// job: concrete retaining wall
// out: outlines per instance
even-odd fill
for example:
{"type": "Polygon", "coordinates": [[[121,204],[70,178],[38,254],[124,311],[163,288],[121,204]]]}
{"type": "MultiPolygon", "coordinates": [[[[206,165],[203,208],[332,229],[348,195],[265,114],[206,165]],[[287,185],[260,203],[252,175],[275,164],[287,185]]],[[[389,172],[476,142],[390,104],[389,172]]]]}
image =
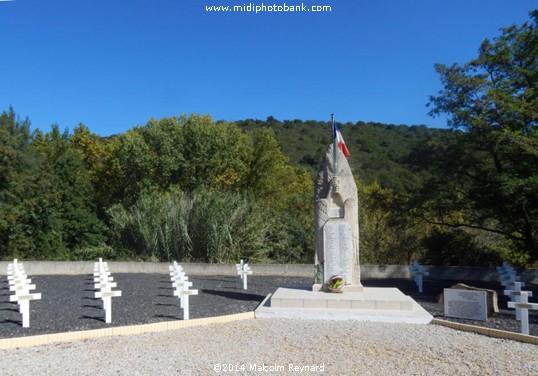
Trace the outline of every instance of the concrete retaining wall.
{"type": "MultiPolygon", "coordinates": [[[[497,274],[494,268],[468,267],[437,267],[431,266],[427,268],[430,274],[426,279],[473,281],[498,281],[497,274]]],[[[29,276],[36,275],[77,275],[92,274],[94,262],[58,262],[36,261],[23,261],[25,270],[29,276]]],[[[250,264],[254,275],[275,275],[286,276],[313,277],[315,272],[312,264],[250,264]]],[[[361,279],[410,278],[409,266],[401,265],[361,265],[361,279]]],[[[107,262],[112,273],[168,273],[168,263],[131,262],[107,262]]],[[[236,272],[234,264],[213,264],[181,263],[188,275],[234,275],[236,272]]],[[[523,281],[530,283],[538,284],[538,269],[519,270],[523,281]]],[[[0,262],[0,275],[6,275],[8,262],[0,262]]]]}

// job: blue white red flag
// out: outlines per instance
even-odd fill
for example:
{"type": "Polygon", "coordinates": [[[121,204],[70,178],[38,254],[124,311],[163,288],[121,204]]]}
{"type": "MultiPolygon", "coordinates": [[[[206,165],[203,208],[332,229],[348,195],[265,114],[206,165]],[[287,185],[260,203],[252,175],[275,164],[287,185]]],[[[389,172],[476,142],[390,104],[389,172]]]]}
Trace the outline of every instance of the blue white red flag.
{"type": "Polygon", "coordinates": [[[347,159],[350,157],[350,154],[344,140],[337,124],[335,123],[334,122],[333,129],[333,139],[335,139],[338,147],[347,159]]]}

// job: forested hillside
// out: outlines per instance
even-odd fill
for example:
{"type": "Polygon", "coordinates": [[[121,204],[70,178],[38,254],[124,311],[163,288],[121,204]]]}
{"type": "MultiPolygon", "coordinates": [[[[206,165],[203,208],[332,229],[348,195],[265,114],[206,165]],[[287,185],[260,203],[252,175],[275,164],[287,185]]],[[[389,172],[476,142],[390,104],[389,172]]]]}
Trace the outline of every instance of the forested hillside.
{"type": "MultiPolygon", "coordinates": [[[[420,186],[422,177],[419,171],[411,171],[407,162],[409,158],[419,146],[437,138],[442,134],[446,134],[449,130],[434,129],[423,126],[412,126],[357,122],[353,123],[338,124],[341,130],[351,155],[349,162],[353,173],[365,183],[369,184],[376,181],[383,186],[399,192],[405,192],[420,186]]],[[[291,164],[304,167],[315,177],[321,160],[332,140],[332,124],[328,122],[289,120],[279,121],[270,116],[266,121],[256,120],[237,121],[238,126],[247,131],[260,127],[272,129],[285,155],[288,156],[291,164]]]]}
{"type": "MultiPolygon", "coordinates": [[[[28,120],[21,121],[12,108],[0,116],[2,178],[0,188],[2,198],[0,230],[2,258],[81,260],[97,258],[140,260],[173,260],[208,262],[234,262],[241,258],[248,258],[255,262],[310,262],[313,254],[313,180],[330,140],[330,124],[325,122],[279,121],[270,117],[267,121],[215,122],[209,117],[196,115],[154,120],[113,137],[101,138],[82,125],[69,132],[60,132],[56,125],[47,134],[37,130],[30,134],[28,120]]],[[[448,130],[366,123],[342,124],[341,129],[351,153],[349,161],[355,175],[360,194],[361,260],[365,263],[407,263],[415,259],[438,264],[494,264],[507,257],[520,264],[531,260],[512,250],[504,237],[480,229],[449,226],[440,222],[431,205],[447,193],[440,187],[435,193],[427,188],[447,178],[444,171],[434,168],[444,161],[445,151],[458,147],[458,134],[448,130]]],[[[449,201],[440,217],[462,216],[463,212],[449,201]]]]}

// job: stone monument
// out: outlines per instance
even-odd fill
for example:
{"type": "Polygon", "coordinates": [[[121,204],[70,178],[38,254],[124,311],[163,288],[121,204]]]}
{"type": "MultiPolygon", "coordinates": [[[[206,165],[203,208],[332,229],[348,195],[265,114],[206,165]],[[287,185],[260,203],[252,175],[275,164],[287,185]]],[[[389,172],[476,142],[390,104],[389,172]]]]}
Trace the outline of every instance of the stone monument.
{"type": "Polygon", "coordinates": [[[255,318],[277,318],[372,321],[377,322],[393,322],[427,324],[434,318],[410,297],[405,295],[396,288],[363,287],[360,281],[359,246],[358,202],[357,189],[348,163],[344,155],[338,148],[330,145],[321,165],[315,188],[315,281],[313,286],[295,287],[279,287],[273,294],[269,294],[255,311],[255,318]],[[335,288],[340,286],[343,281],[343,288],[335,288]],[[343,293],[327,293],[327,291],[343,293]]]}
{"type": "Polygon", "coordinates": [[[343,277],[344,286],[342,291],[357,292],[362,291],[362,286],[360,282],[358,204],[357,188],[349,165],[344,155],[338,148],[334,149],[334,144],[330,144],[321,165],[315,187],[315,263],[316,273],[313,291],[325,291],[331,278],[335,276],[343,277]]]}

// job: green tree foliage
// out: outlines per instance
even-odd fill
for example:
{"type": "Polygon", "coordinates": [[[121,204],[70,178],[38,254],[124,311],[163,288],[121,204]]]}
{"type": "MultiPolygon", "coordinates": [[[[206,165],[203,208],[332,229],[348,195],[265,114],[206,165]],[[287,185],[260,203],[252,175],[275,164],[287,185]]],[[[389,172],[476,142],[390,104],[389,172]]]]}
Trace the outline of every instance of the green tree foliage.
{"type": "Polygon", "coordinates": [[[431,97],[432,115],[444,113],[449,114],[449,124],[456,130],[462,130],[454,135],[454,146],[436,151],[443,156],[438,159],[438,166],[444,173],[435,175],[442,178],[430,184],[429,188],[441,193],[426,202],[432,212],[443,213],[431,221],[458,228],[472,228],[499,234],[512,242],[512,247],[520,251],[519,257],[526,256],[528,261],[538,261],[538,33],[538,10],[531,13],[531,20],[520,26],[504,27],[500,36],[492,40],[485,40],[480,48],[478,57],[463,65],[444,66],[440,64],[435,67],[441,78],[443,87],[438,96],[431,97]]]}
{"type": "Polygon", "coordinates": [[[123,134],[105,139],[93,134],[81,123],[72,133],[61,132],[56,124],[45,134],[38,130],[30,134],[28,120],[20,121],[11,109],[0,116],[0,241],[0,249],[2,258],[59,259],[83,260],[98,257],[155,260],[192,260],[208,262],[232,262],[242,257],[257,261],[310,261],[312,216],[311,211],[312,179],[304,170],[291,166],[281,150],[271,131],[263,129],[245,133],[233,123],[213,122],[209,116],[190,115],[149,121],[145,126],[136,127],[123,134]],[[102,224],[109,223],[110,231],[102,224]]]}
{"type": "Polygon", "coordinates": [[[244,183],[253,148],[246,135],[231,123],[216,123],[208,116],[192,115],[188,117],[183,115],[179,117],[156,120],[152,119],[144,127],[136,127],[115,139],[114,161],[112,165],[116,166],[120,183],[116,196],[125,203],[133,203],[142,191],[152,188],[164,190],[175,185],[186,191],[190,191],[202,187],[239,191],[244,183]]]}
{"type": "Polygon", "coordinates": [[[244,187],[253,192],[256,197],[264,202],[269,206],[281,210],[288,208],[293,205],[292,202],[297,205],[301,205],[299,196],[304,196],[305,192],[310,195],[313,189],[312,180],[308,175],[307,171],[303,169],[290,166],[288,157],[283,154],[272,130],[265,128],[256,128],[251,131],[252,153],[249,159],[248,172],[245,178],[244,187]]]}
{"type": "Polygon", "coordinates": [[[391,189],[381,187],[376,181],[366,186],[356,179],[359,192],[360,210],[359,209],[360,251],[361,262],[368,264],[409,264],[414,260],[421,259],[423,247],[421,241],[429,232],[429,227],[424,225],[423,221],[411,212],[407,210],[408,200],[404,195],[397,194],[391,189]]]}
{"type": "Polygon", "coordinates": [[[68,132],[60,133],[58,126],[53,125],[51,132],[44,135],[36,135],[31,147],[40,154],[44,161],[41,166],[42,181],[37,212],[42,223],[41,230],[45,232],[37,237],[43,239],[38,245],[38,252],[49,257],[68,259],[70,251],[81,247],[97,245],[104,240],[104,227],[95,214],[95,209],[92,199],[92,186],[83,162],[72,148],[68,132]]]}
{"type": "MultiPolygon", "coordinates": [[[[226,249],[232,259],[239,252],[252,252],[256,249],[246,249],[248,242],[234,242],[234,249],[223,247],[227,239],[226,232],[229,211],[226,207],[238,199],[223,199],[217,192],[224,194],[246,194],[266,211],[271,211],[274,217],[280,219],[277,224],[266,219],[267,223],[273,223],[268,231],[273,249],[267,252],[273,260],[304,260],[312,244],[310,232],[313,227],[312,204],[313,183],[308,173],[302,169],[291,166],[281,150],[271,130],[265,129],[256,129],[246,134],[234,124],[222,122],[214,123],[209,116],[192,115],[149,121],[144,127],[137,127],[116,138],[112,165],[117,167],[120,184],[116,196],[121,198],[117,201],[125,210],[136,203],[137,208],[143,203],[139,201],[147,191],[167,192],[174,187],[193,195],[201,189],[210,191],[213,195],[207,202],[207,208],[199,202],[193,213],[214,213],[214,220],[210,220],[208,215],[201,216],[205,221],[195,225],[196,231],[191,230],[193,248],[177,255],[185,258],[192,257],[197,260],[218,260],[226,258],[215,251],[200,251],[199,245],[212,239],[203,249],[226,249]],[[208,252],[211,256],[201,257],[208,252]]],[[[150,242],[145,243],[154,245],[143,247],[137,244],[138,254],[165,256],[168,252],[154,251],[163,248],[150,242]]],[[[244,227],[255,231],[253,227],[243,222],[244,227]]],[[[159,227],[160,219],[153,224],[159,227]]],[[[258,251],[267,249],[261,246],[258,251]]],[[[152,211],[139,209],[148,213],[152,211]]]]}
{"type": "Polygon", "coordinates": [[[478,241],[476,236],[469,232],[462,229],[451,229],[435,227],[429,235],[423,238],[421,242],[424,249],[424,254],[419,261],[428,265],[447,266],[459,266],[463,265],[470,266],[493,266],[501,264],[505,258],[501,257],[498,253],[478,241]]]}
{"type": "Polygon", "coordinates": [[[2,257],[12,257],[42,259],[69,259],[70,251],[82,247],[96,245],[103,240],[104,228],[95,215],[90,200],[91,186],[86,176],[83,164],[70,148],[67,133],[61,134],[57,126],[53,126],[51,132],[44,135],[37,130],[33,136],[29,134],[29,121],[21,122],[14,116],[14,112],[11,108],[9,113],[4,112],[0,118],[0,128],[2,143],[1,153],[7,157],[2,159],[2,176],[5,183],[0,190],[3,200],[0,230],[2,241],[2,257]]]}
{"type": "MultiPolygon", "coordinates": [[[[398,192],[406,192],[419,186],[424,178],[419,170],[411,171],[407,165],[407,158],[425,139],[434,138],[446,132],[445,130],[429,129],[424,126],[410,126],[358,122],[341,124],[340,128],[351,154],[349,161],[352,172],[367,184],[377,181],[381,186],[393,189],[398,192]]],[[[327,122],[294,120],[281,122],[277,120],[268,121],[250,120],[236,122],[239,127],[248,131],[262,129],[268,129],[272,131],[280,146],[292,165],[302,167],[314,177],[317,175],[319,165],[331,140],[332,135],[331,124],[327,122]]]]}
{"type": "Polygon", "coordinates": [[[105,210],[117,199],[113,194],[119,191],[118,170],[117,165],[114,164],[115,160],[112,158],[116,145],[113,138],[104,138],[92,133],[84,124],[80,124],[73,130],[73,134],[69,137],[69,141],[71,149],[77,156],[79,160],[83,162],[86,175],[90,182],[92,187],[91,192],[87,193],[91,195],[90,201],[95,205],[97,215],[101,219],[106,219],[105,210]]]}
{"type": "Polygon", "coordinates": [[[4,111],[0,116],[0,255],[4,257],[11,255],[24,254],[25,249],[33,248],[33,240],[27,236],[27,229],[22,220],[29,216],[28,212],[36,206],[34,199],[38,184],[35,177],[41,162],[38,155],[30,149],[31,137],[29,129],[30,124],[28,120],[20,121],[11,107],[8,112],[4,111]]]}

